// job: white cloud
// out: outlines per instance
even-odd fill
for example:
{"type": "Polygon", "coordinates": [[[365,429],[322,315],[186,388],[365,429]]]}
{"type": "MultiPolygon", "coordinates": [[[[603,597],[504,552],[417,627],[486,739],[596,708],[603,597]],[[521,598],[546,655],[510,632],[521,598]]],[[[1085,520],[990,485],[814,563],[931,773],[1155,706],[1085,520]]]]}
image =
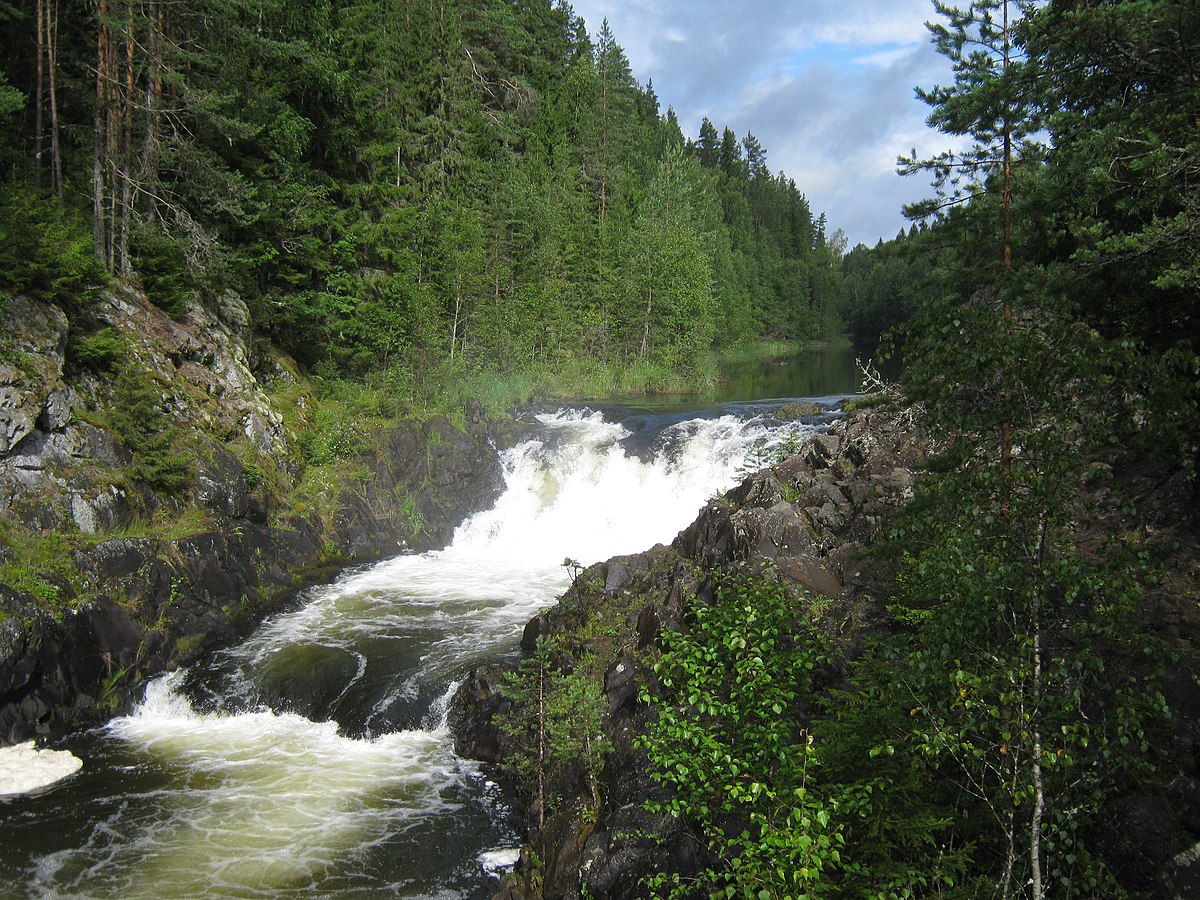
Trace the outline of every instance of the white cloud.
{"type": "Polygon", "coordinates": [[[888,68],[903,60],[914,51],[910,45],[891,49],[882,50],[869,54],[851,57],[851,61],[857,65],[888,68]]]}
{"type": "Polygon", "coordinates": [[[896,156],[916,147],[932,152],[948,145],[945,136],[932,133],[923,125],[928,109],[913,96],[913,85],[928,85],[949,79],[948,66],[931,48],[923,22],[934,16],[930,0],[743,0],[737,4],[722,0],[645,0],[617,3],[607,0],[579,0],[572,5],[594,36],[606,16],[639,81],[652,80],[663,107],[673,106],[686,133],[694,137],[704,115],[719,129],[729,126],[740,136],[751,130],[767,149],[769,167],[793,177],[816,213],[827,211],[832,228],[844,228],[853,244],[893,236],[905,223],[899,207],[926,195],[930,188],[918,176],[905,179],[895,173],[896,156]]]}

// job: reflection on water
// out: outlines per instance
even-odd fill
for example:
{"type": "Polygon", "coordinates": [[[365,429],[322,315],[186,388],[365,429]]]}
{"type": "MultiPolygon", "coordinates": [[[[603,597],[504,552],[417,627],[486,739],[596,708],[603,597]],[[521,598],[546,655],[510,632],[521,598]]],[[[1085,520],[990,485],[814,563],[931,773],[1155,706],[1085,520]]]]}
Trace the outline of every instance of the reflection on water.
{"type": "Polygon", "coordinates": [[[780,398],[785,397],[819,397],[852,394],[859,390],[861,375],[856,366],[853,352],[847,349],[819,347],[814,349],[803,350],[795,355],[779,358],[739,361],[723,367],[718,392],[723,400],[780,398]]]}

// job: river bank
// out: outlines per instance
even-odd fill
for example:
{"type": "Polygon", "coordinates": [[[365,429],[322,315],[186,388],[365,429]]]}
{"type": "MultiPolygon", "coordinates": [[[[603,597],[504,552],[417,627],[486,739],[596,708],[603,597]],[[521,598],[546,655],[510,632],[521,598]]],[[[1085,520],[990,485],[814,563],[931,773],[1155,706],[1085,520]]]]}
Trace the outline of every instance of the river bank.
{"type": "MultiPolygon", "coordinates": [[[[654,678],[655,649],[664,630],[677,630],[691,617],[693,604],[711,596],[715,577],[734,568],[776,574],[797,590],[829,604],[825,615],[848,635],[878,626],[879,612],[866,598],[867,569],[860,554],[886,513],[911,497],[913,478],[927,451],[919,436],[899,424],[895,410],[866,409],[841,418],[729,492],[708,502],[696,520],[668,545],[608,560],[577,572],[559,603],[527,623],[521,645],[527,659],[551,646],[550,678],[581,677],[604,702],[600,725],[608,751],[592,771],[574,760],[538,766],[521,780],[527,803],[528,847],[518,871],[496,897],[641,897],[646,889],[644,879],[658,872],[696,873],[708,857],[682,820],[647,811],[645,801],[663,794],[651,777],[640,741],[650,712],[638,695],[654,678]]],[[[455,698],[459,752],[508,768],[527,755],[526,736],[505,723],[532,718],[549,740],[567,741],[571,729],[582,727],[571,708],[558,713],[567,719],[556,723],[514,706],[516,662],[476,669],[455,698]]]]}
{"type": "Polygon", "coordinates": [[[0,744],[57,737],[81,723],[102,720],[125,708],[145,680],[230,641],[304,587],[347,567],[413,549],[443,546],[462,517],[494,500],[500,484],[495,435],[479,412],[456,425],[444,417],[394,422],[365,436],[363,422],[313,420],[322,409],[282,358],[252,353],[236,307],[215,313],[197,306],[178,323],[133,291],[116,291],[91,309],[88,339],[54,306],[18,297],[11,303],[5,339],[12,359],[1,369],[0,478],[4,523],[0,533],[0,744]]]}
{"type": "Polygon", "coordinates": [[[240,640],[200,657],[196,664],[151,681],[136,708],[98,728],[73,733],[63,742],[86,761],[68,788],[84,814],[69,818],[57,791],[11,807],[0,825],[0,877],[35,892],[162,897],[167,889],[183,896],[292,895],[301,888],[319,896],[389,892],[405,896],[487,897],[489,872],[517,846],[505,797],[483,768],[455,752],[446,709],[454,687],[472,667],[514,654],[523,622],[570,586],[566,556],[589,562],[670,540],[711,496],[735,484],[735,472],[758,454],[818,428],[832,413],[832,401],[821,400],[807,419],[778,419],[776,402],[730,402],[708,410],[577,408],[531,410],[522,416],[521,438],[501,454],[504,492],[490,508],[466,518],[445,550],[403,553],[313,587],[240,640]]]}
{"type": "MultiPolygon", "coordinates": [[[[654,698],[665,689],[658,666],[677,635],[690,635],[705,658],[720,658],[723,647],[705,648],[697,623],[729,578],[781,585],[795,611],[821,633],[822,656],[809,689],[793,709],[795,734],[822,736],[817,710],[857,701],[845,692],[854,661],[867,641],[884,648],[907,628],[890,606],[896,591],[897,556],[872,553],[874,533],[911,499],[919,479],[926,478],[927,449],[904,408],[866,404],[709,504],[671,544],[578,570],[558,604],[527,622],[522,642],[523,660],[476,669],[455,698],[459,752],[487,761],[514,778],[524,799],[525,851],[493,899],[605,897],[642,898],[655,878],[682,885],[730,865],[694,820],[666,813],[676,795],[669,784],[705,778],[697,769],[667,779],[652,763],[648,743],[661,709],[654,698]],[[561,698],[598,698],[594,706],[561,698]]],[[[1200,778],[1194,763],[1200,732],[1200,694],[1194,674],[1200,667],[1200,617],[1194,603],[1200,553],[1183,501],[1182,473],[1114,453],[1112,464],[1097,464],[1076,529],[1081,543],[1098,544],[1115,526],[1140,533],[1159,561],[1146,577],[1139,605],[1124,627],[1139,640],[1132,655],[1117,641],[1103,651],[1109,678],[1145,678],[1146,696],[1166,714],[1140,732],[1138,775],[1109,783],[1090,816],[1085,838],[1116,885],[1154,897],[1188,896],[1198,882],[1200,778]],[[1149,660],[1158,655],[1173,662],[1165,671],[1149,660]]],[[[718,796],[750,779],[771,787],[771,774],[734,769],[731,780],[716,783],[718,796]]],[[[686,721],[703,721],[706,694],[683,700],[686,721]]],[[[749,821],[729,811],[717,828],[751,828],[749,821]]],[[[850,767],[865,779],[867,757],[850,767]]],[[[818,742],[821,756],[844,751],[818,742]]],[[[867,711],[867,717],[890,715],[883,707],[867,711]]],[[[889,740],[901,744],[904,725],[889,740]]]]}

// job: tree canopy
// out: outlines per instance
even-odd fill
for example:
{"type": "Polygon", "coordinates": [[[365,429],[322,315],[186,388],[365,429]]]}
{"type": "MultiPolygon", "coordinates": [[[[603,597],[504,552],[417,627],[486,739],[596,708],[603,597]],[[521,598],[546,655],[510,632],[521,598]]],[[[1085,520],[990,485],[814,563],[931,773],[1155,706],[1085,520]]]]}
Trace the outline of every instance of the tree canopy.
{"type": "Polygon", "coordinates": [[[354,377],[386,366],[413,370],[447,361],[480,369],[515,369],[583,360],[694,372],[711,347],[759,337],[805,338],[837,325],[836,260],[812,242],[813,216],[795,183],[766,169],[766,151],[752,135],[719,143],[707,119],[694,145],[649,85],[640,85],[607,21],[592,38],[568,4],[546,0],[374,0],[370,2],[211,0],[196,3],[30,0],[1,6],[0,165],[10,195],[43,193],[89,220],[98,257],[112,275],[142,283],[153,301],[179,315],[189,301],[237,293],[250,309],[253,328],[309,366],[354,377]]]}

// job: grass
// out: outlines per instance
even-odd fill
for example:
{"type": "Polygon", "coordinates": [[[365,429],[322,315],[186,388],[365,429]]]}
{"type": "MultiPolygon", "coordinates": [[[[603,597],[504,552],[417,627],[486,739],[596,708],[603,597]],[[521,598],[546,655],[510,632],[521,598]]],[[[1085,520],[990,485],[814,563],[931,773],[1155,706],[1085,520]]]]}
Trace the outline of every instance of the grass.
{"type": "Polygon", "coordinates": [[[60,616],[73,605],[64,594],[64,586],[68,595],[78,595],[83,587],[81,574],[71,559],[71,551],[78,543],[72,536],[55,532],[33,534],[18,530],[6,524],[0,527],[0,543],[12,550],[0,557],[0,583],[33,597],[45,608],[60,616]]]}

